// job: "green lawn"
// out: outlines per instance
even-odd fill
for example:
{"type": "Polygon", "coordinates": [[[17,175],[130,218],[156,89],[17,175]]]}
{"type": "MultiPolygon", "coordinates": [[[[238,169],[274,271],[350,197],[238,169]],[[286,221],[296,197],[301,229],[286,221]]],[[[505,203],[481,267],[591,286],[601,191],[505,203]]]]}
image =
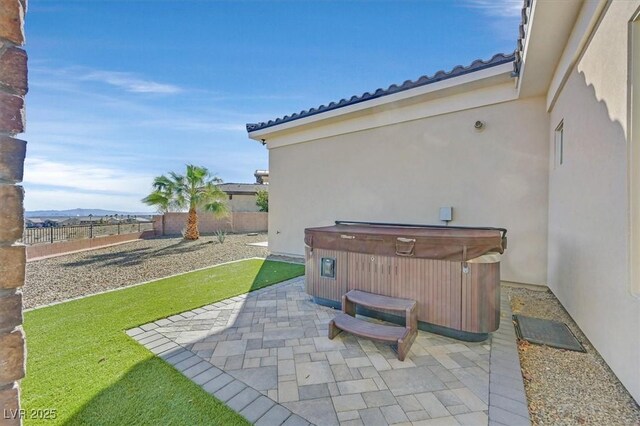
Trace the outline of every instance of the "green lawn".
{"type": "Polygon", "coordinates": [[[34,419],[30,419],[31,410],[56,409],[56,421],[45,420],[42,424],[147,424],[151,425],[190,424],[246,424],[245,420],[230,410],[125,334],[124,330],[295,277],[304,274],[304,265],[253,259],[210,268],[156,281],[129,289],[94,296],[26,313],[24,322],[27,338],[27,376],[22,382],[22,398],[26,424],[39,423],[34,419]]]}

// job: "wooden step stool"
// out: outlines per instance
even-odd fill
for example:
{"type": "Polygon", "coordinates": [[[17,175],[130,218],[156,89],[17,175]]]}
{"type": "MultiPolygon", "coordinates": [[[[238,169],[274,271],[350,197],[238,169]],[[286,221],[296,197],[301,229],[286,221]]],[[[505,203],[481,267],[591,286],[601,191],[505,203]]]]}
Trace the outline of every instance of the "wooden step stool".
{"type": "Polygon", "coordinates": [[[396,298],[356,290],[352,290],[342,296],[342,312],[329,322],[328,336],[331,340],[342,331],[370,339],[396,344],[398,358],[400,362],[404,360],[417,334],[417,304],[415,300],[396,298]],[[386,325],[374,323],[355,318],[357,304],[372,309],[380,309],[396,311],[404,311],[406,319],[405,327],[386,325]]]}

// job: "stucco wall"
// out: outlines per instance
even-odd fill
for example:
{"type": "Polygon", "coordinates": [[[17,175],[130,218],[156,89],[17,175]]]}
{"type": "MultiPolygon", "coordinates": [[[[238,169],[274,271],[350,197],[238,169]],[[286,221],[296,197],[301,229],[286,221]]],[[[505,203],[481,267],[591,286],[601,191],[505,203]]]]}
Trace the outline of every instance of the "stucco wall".
{"type": "MultiPolygon", "coordinates": [[[[254,232],[263,232],[267,231],[268,225],[268,214],[263,212],[232,212],[227,216],[223,218],[217,218],[210,213],[200,212],[198,216],[200,234],[212,234],[219,230],[235,233],[254,232]]],[[[187,213],[164,213],[164,221],[162,216],[154,216],[154,227],[160,235],[180,235],[185,228],[187,217],[187,213]]]]}
{"type": "Polygon", "coordinates": [[[549,286],[636,400],[640,402],[640,300],[631,294],[629,283],[628,219],[629,211],[627,172],[627,53],[628,21],[640,5],[640,1],[612,3],[561,92],[551,113],[548,134],[549,145],[552,150],[554,128],[564,119],[564,163],[550,173],[549,216],[549,251],[548,278],[549,286]]]}
{"type": "Polygon", "coordinates": [[[257,212],[260,210],[256,204],[256,195],[252,194],[251,195],[237,194],[233,194],[231,199],[227,201],[229,207],[231,211],[236,212],[257,212]]]}
{"type": "MultiPolygon", "coordinates": [[[[269,246],[273,253],[303,255],[303,231],[305,227],[332,224],[335,219],[352,220],[439,224],[439,208],[446,205],[454,207],[454,219],[451,225],[497,226],[508,228],[509,246],[502,264],[502,279],[513,281],[546,285],[547,259],[548,117],[544,110],[544,98],[535,98],[522,101],[514,101],[331,137],[270,149],[270,187],[269,246]],[[476,120],[485,121],[485,129],[479,132],[473,126],[476,120]]],[[[269,144],[276,147],[279,141],[271,139],[269,144]]]]}

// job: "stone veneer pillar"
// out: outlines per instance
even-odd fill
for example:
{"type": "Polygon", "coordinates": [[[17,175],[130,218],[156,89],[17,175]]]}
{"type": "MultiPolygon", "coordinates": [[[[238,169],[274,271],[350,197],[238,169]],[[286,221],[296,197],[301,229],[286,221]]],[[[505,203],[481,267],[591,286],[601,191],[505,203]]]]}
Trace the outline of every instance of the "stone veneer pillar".
{"type": "Polygon", "coordinates": [[[22,181],[26,142],[14,137],[24,131],[24,98],[27,91],[27,55],[21,47],[24,43],[24,16],[26,8],[26,0],[0,0],[0,425],[21,425],[19,394],[19,380],[23,378],[25,373],[25,344],[22,326],[22,291],[25,275],[25,247],[15,243],[22,237],[24,224],[23,211],[23,189],[18,183],[22,181]]]}

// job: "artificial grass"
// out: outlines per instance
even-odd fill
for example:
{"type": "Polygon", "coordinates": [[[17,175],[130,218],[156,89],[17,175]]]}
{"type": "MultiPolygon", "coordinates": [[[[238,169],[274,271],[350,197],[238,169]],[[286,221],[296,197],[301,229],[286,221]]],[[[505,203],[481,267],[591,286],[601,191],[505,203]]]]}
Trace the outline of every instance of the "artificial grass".
{"type": "Polygon", "coordinates": [[[246,424],[245,420],[125,334],[124,330],[175,314],[277,283],[304,274],[304,265],[251,259],[170,277],[128,289],[94,296],[28,312],[25,316],[24,325],[27,338],[27,374],[22,383],[22,398],[26,424],[85,424],[89,425],[126,424],[152,425],[191,424],[246,424]],[[55,409],[55,420],[37,419],[38,410],[55,409]]]}

